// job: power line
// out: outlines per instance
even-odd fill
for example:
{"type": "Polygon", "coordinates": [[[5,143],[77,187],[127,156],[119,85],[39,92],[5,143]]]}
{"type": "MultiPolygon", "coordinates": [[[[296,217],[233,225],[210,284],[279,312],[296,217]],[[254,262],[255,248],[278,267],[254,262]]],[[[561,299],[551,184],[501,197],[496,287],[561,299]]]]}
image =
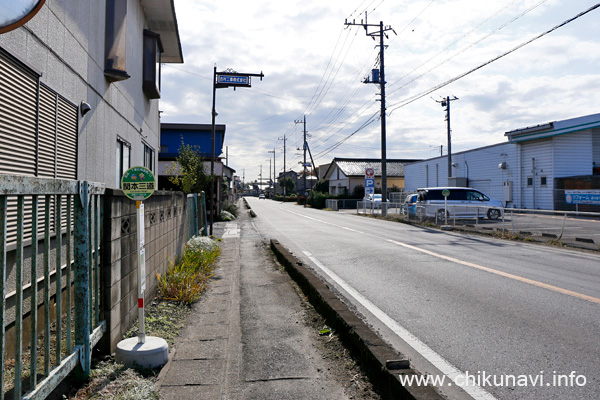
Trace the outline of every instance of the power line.
{"type": "Polygon", "coordinates": [[[600,7],[600,3],[599,3],[554,27],[519,45],[508,51],[503,53],[484,63],[466,72],[459,75],[436,86],[400,102],[390,105],[395,108],[390,110],[390,115],[394,111],[411,103],[466,76],[502,58],[511,53],[556,30],[570,23],[592,11],[600,7]]]}
{"type": "Polygon", "coordinates": [[[329,153],[334,150],[357,133],[364,129],[368,126],[374,122],[378,120],[379,112],[376,112],[365,122],[357,129],[351,133],[341,140],[315,155],[315,159],[321,157],[329,153]]]}
{"type": "MultiPolygon", "coordinates": [[[[421,74],[415,77],[398,88],[392,90],[389,94],[394,93],[419,79],[468,50],[499,31],[511,23],[517,20],[548,0],[542,0],[537,3],[498,27],[489,33],[483,36],[479,39],[463,48],[451,56],[445,59],[421,74]]],[[[498,10],[459,38],[450,43],[443,49],[415,68],[412,71],[400,78],[398,82],[390,84],[390,87],[396,85],[403,79],[432,60],[469,35],[486,22],[508,7],[509,5],[506,6],[498,10]]]]}

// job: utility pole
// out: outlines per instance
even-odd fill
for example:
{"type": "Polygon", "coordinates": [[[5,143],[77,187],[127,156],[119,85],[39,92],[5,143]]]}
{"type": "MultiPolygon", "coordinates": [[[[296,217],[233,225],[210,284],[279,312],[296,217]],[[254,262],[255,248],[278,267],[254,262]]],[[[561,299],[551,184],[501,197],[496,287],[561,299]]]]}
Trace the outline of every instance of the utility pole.
{"type": "Polygon", "coordinates": [[[272,166],[272,161],[270,157],[269,160],[269,183],[268,188],[270,187],[272,180],[271,174],[272,170],[271,168],[272,166]]]}
{"type": "Polygon", "coordinates": [[[303,154],[304,152],[303,169],[304,173],[303,174],[303,180],[304,200],[304,207],[306,207],[307,199],[307,192],[306,179],[307,167],[306,169],[307,164],[306,160],[307,144],[306,118],[306,115],[304,115],[303,121],[296,120],[294,121],[296,124],[301,123],[303,123],[303,154]]]}
{"type": "Polygon", "coordinates": [[[448,178],[452,178],[452,174],[451,141],[451,135],[450,112],[450,105],[451,101],[458,100],[458,99],[455,95],[451,99],[448,95],[446,98],[441,100],[442,101],[438,101],[442,107],[446,107],[447,134],[447,146],[448,158],[447,162],[448,174],[448,178]]]}
{"type": "MultiPolygon", "coordinates": [[[[367,79],[364,83],[372,83],[379,84],[380,88],[381,106],[380,116],[381,124],[381,158],[382,180],[382,202],[387,203],[387,167],[386,144],[386,117],[385,68],[384,55],[385,51],[384,40],[384,36],[389,39],[387,31],[395,32],[390,26],[384,27],[382,20],[379,24],[367,24],[367,14],[365,11],[365,21],[360,23],[354,21],[350,24],[346,19],[345,25],[349,26],[360,25],[365,29],[366,35],[371,37],[374,41],[379,36],[379,50],[380,72],[375,69],[372,72],[372,80],[367,79]],[[378,27],[378,31],[369,32],[369,27],[378,27]]],[[[387,216],[387,204],[382,204],[382,215],[387,216]]]]}
{"type": "Polygon", "coordinates": [[[286,173],[286,136],[284,135],[283,139],[280,138],[279,140],[283,140],[284,146],[284,160],[283,179],[284,179],[283,190],[284,201],[285,203],[286,195],[286,184],[285,186],[286,173]]]}
{"type": "Polygon", "coordinates": [[[276,188],[276,186],[277,180],[275,162],[276,162],[275,149],[275,147],[273,151],[268,151],[268,153],[273,153],[273,188],[274,186],[273,194],[274,198],[277,193],[276,188]]]}

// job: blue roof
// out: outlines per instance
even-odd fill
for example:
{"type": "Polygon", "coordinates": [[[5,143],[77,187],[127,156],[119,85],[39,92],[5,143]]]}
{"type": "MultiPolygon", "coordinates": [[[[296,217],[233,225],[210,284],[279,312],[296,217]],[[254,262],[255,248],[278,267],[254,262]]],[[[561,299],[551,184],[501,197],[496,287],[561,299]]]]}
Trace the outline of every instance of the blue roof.
{"type": "MultiPolygon", "coordinates": [[[[161,123],[161,135],[160,139],[161,151],[158,156],[163,159],[175,159],[179,154],[179,149],[182,143],[199,148],[200,156],[211,159],[211,145],[212,125],[208,124],[191,124],[161,123]]],[[[215,125],[215,158],[217,158],[222,154],[226,125],[215,125]]]]}

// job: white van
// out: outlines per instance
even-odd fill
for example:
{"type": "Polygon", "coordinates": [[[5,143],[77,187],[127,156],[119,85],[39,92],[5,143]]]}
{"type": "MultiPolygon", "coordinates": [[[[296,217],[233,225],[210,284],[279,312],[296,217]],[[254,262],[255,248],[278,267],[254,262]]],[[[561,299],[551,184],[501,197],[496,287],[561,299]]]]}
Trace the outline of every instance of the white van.
{"type": "Polygon", "coordinates": [[[458,218],[474,218],[478,215],[481,217],[486,216],[491,220],[497,220],[502,214],[503,206],[501,201],[492,199],[476,189],[461,187],[433,187],[431,188],[421,188],[417,189],[418,195],[417,208],[423,208],[426,216],[440,219],[444,219],[446,213],[449,217],[455,216],[458,218]],[[444,211],[444,202],[443,190],[448,190],[449,194],[447,198],[447,209],[444,211]]]}

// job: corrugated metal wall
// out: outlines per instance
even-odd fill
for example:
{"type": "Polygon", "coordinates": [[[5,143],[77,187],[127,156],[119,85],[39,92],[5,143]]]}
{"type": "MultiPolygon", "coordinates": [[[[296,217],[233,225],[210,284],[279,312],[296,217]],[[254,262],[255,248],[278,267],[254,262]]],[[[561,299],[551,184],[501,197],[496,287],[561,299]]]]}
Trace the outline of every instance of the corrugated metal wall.
{"type": "Polygon", "coordinates": [[[554,157],[554,178],[584,175],[590,175],[592,172],[592,165],[593,159],[592,150],[593,146],[591,132],[590,130],[558,136],[552,138],[554,157]]]}

